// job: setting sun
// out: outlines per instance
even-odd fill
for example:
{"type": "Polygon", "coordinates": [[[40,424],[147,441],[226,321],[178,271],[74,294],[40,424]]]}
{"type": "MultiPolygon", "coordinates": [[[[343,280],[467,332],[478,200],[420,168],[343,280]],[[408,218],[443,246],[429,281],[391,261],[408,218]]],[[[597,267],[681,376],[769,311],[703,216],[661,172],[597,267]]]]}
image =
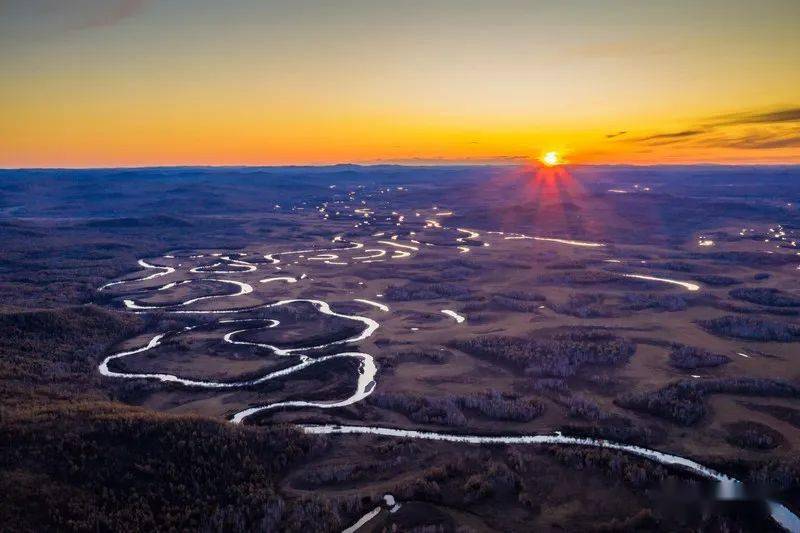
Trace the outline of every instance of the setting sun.
{"type": "Polygon", "coordinates": [[[560,163],[560,159],[559,155],[556,151],[552,151],[546,153],[541,159],[542,163],[548,166],[554,166],[560,163]]]}

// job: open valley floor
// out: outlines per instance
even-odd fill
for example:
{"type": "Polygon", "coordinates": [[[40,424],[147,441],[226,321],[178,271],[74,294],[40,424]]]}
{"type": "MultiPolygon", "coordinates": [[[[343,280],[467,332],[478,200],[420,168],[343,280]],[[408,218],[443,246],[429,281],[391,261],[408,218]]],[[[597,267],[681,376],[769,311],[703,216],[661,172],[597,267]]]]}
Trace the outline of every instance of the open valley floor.
{"type": "Polygon", "coordinates": [[[555,170],[521,167],[420,167],[343,165],[334,167],[133,169],[78,171],[0,171],[0,375],[3,404],[0,426],[0,519],[21,529],[165,529],[328,531],[439,531],[800,530],[800,210],[800,176],[796,167],[579,167],[555,170]]]}

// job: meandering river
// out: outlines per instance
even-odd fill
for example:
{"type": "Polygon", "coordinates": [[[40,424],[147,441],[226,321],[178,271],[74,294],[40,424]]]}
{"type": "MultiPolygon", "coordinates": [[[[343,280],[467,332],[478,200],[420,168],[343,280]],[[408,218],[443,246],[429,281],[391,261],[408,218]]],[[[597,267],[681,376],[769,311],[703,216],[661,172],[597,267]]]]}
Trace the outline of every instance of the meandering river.
{"type": "MultiPolygon", "coordinates": [[[[364,400],[375,390],[378,369],[372,355],[360,352],[344,352],[315,357],[313,352],[339,345],[358,343],[372,336],[380,324],[370,317],[334,312],[327,301],[314,299],[289,299],[247,308],[216,310],[187,310],[180,307],[215,298],[230,298],[253,293],[253,287],[247,283],[229,279],[215,278],[204,280],[236,285],[240,292],[228,295],[202,296],[171,305],[142,305],[131,299],[124,299],[126,309],[146,312],[159,310],[171,313],[196,313],[213,314],[236,313],[306,302],[323,314],[361,323],[364,327],[358,334],[319,345],[285,348],[265,343],[237,340],[237,336],[256,329],[276,327],[280,321],[273,319],[258,319],[218,320],[219,325],[254,322],[256,327],[235,329],[224,334],[222,340],[227,343],[253,346],[265,350],[278,357],[297,357],[297,363],[250,380],[216,381],[188,378],[168,373],[126,372],[112,368],[119,360],[157,348],[168,337],[189,329],[155,334],[144,346],[115,353],[104,358],[98,367],[99,373],[110,378],[155,380],[190,387],[220,389],[244,388],[296,373],[315,365],[342,358],[355,358],[358,362],[353,393],[344,399],[325,401],[292,400],[253,406],[234,413],[229,420],[237,425],[258,412],[287,408],[333,408],[351,405],[364,400]]],[[[309,434],[342,435],[372,435],[397,438],[448,442],[469,445],[489,444],[530,446],[544,445],[586,446],[613,450],[637,456],[663,465],[682,468],[694,474],[726,484],[738,484],[737,480],[690,459],[646,448],[604,440],[554,435],[467,435],[371,426],[299,424],[300,429],[309,434]]],[[[270,265],[277,265],[283,257],[314,253],[312,259],[331,264],[347,263],[335,261],[343,250],[364,249],[364,254],[352,259],[365,263],[383,259],[389,250],[391,259],[408,258],[420,247],[398,242],[394,239],[377,241],[388,248],[365,248],[364,244],[351,242],[342,247],[321,249],[317,248],[263,254],[270,265]]],[[[770,514],[777,524],[790,531],[800,531],[800,518],[783,505],[769,500],[770,514]]],[[[222,262],[192,269],[193,273],[235,274],[251,272],[257,268],[255,264],[225,256],[219,257],[237,270],[219,271],[208,270],[221,266],[222,262]]],[[[606,244],[547,237],[530,237],[525,235],[488,232],[501,235],[507,240],[528,239],[588,248],[600,248],[606,244]]],[[[149,280],[174,273],[175,267],[153,265],[142,259],[138,264],[146,269],[158,269],[156,273],[140,278],[106,283],[99,290],[113,286],[149,280]]],[[[693,283],[639,274],[621,274],[627,277],[679,285],[690,291],[697,291],[701,287],[693,283]]],[[[461,253],[470,250],[463,244],[481,236],[478,231],[456,228],[462,236],[455,239],[461,253]]],[[[382,511],[378,506],[345,531],[355,531],[382,511]]],[[[374,307],[383,312],[391,312],[387,304],[360,298],[353,301],[374,307]]],[[[296,283],[299,278],[292,276],[261,278],[260,283],[281,282],[296,283]]],[[[461,324],[466,318],[453,310],[444,309],[440,311],[461,324]]],[[[399,508],[390,494],[385,501],[394,510],[399,508]]],[[[160,287],[165,290],[175,287],[179,281],[160,287]]],[[[438,222],[429,226],[439,227],[438,222]]]]}

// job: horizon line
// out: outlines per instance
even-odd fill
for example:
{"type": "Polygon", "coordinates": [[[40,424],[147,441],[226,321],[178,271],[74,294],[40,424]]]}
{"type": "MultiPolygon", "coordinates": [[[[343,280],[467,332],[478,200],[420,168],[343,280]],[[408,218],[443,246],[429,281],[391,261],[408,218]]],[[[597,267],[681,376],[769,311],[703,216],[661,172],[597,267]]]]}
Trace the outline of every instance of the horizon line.
{"type": "MultiPolygon", "coordinates": [[[[524,162],[507,163],[499,162],[485,162],[475,163],[454,161],[449,163],[445,162],[437,163],[383,162],[299,164],[223,164],[219,165],[187,164],[139,165],[103,166],[52,166],[8,167],[0,166],[0,171],[68,171],[111,170],[146,170],[169,169],[282,169],[352,167],[366,168],[385,167],[428,168],[456,168],[517,167],[528,166],[532,163],[524,162]]],[[[577,168],[601,168],[624,167],[642,168],[667,167],[800,167],[800,162],[696,162],[692,163],[581,163],[571,164],[567,163],[558,166],[577,168]]]]}

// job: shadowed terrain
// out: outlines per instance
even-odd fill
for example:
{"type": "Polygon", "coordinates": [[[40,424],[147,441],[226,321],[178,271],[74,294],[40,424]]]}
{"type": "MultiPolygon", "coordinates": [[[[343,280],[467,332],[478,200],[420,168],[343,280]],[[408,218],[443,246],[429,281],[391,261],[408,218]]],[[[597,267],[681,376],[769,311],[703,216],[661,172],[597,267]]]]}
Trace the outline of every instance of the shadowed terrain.
{"type": "Polygon", "coordinates": [[[0,171],[0,447],[0,518],[22,530],[159,529],[341,531],[367,515],[362,531],[623,530],[779,530],[783,523],[767,502],[781,504],[790,517],[800,510],[800,365],[800,210],[800,171],[795,167],[577,167],[556,175],[519,167],[339,167],[0,171]],[[740,481],[745,499],[721,500],[719,489],[730,477],[740,481]]]}

